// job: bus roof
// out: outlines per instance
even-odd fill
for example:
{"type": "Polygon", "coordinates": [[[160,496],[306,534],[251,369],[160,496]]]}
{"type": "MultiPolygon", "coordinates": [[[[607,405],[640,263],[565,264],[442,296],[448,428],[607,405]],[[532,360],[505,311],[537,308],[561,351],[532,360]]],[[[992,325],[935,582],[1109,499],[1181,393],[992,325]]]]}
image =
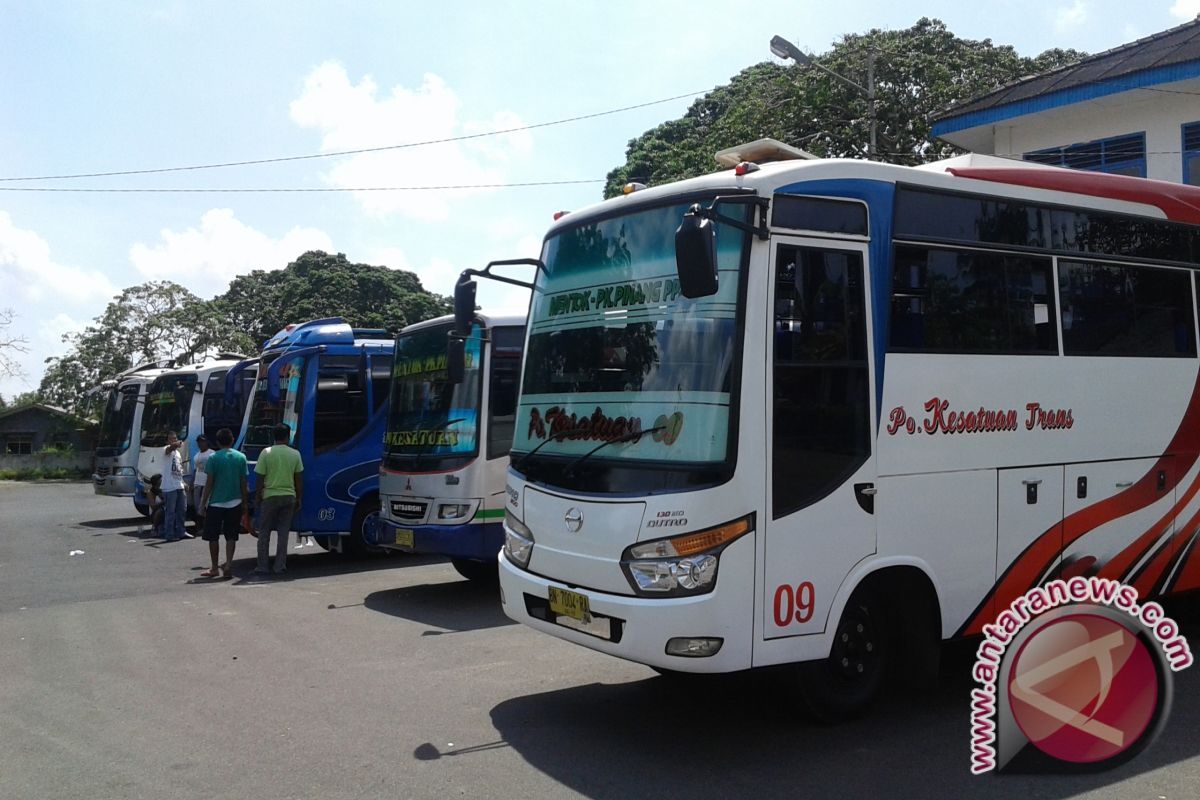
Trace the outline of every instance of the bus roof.
{"type": "Polygon", "coordinates": [[[308,321],[297,324],[290,324],[276,334],[264,344],[263,351],[300,346],[317,345],[356,345],[368,342],[378,342],[389,345],[392,341],[392,335],[384,329],[356,329],[339,317],[335,317],[308,321]]]}
{"type": "MultiPolygon", "coordinates": [[[[478,311],[476,317],[483,322],[484,327],[490,328],[506,326],[522,326],[526,324],[527,316],[524,311],[509,311],[500,310],[492,312],[478,311]]],[[[406,326],[400,334],[411,333],[445,324],[454,321],[454,315],[450,314],[406,326]]]]}
{"type": "Polygon", "coordinates": [[[195,363],[162,370],[156,374],[155,378],[167,375],[207,374],[219,370],[225,370],[235,365],[241,361],[241,357],[235,357],[231,354],[220,354],[224,357],[206,359],[195,363]]]}
{"type": "Polygon", "coordinates": [[[913,167],[850,159],[792,160],[766,163],[742,175],[726,170],[616,196],[563,216],[548,229],[547,237],[580,223],[644,205],[657,204],[679,195],[711,191],[732,193],[752,189],[765,198],[807,181],[862,180],[921,185],[940,189],[1087,208],[1200,225],[1200,188],[1162,181],[1075,170],[1001,158],[971,154],[913,167]]]}

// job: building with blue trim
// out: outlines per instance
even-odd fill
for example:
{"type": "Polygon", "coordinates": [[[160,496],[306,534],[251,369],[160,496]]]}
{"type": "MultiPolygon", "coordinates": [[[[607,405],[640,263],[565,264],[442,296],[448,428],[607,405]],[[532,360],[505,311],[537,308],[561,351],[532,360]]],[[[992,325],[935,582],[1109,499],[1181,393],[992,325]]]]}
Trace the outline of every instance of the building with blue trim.
{"type": "Polygon", "coordinates": [[[1079,169],[1130,175],[1200,185],[1200,18],[1191,22],[1096,55],[1040,75],[1025,78],[976,99],[953,106],[934,119],[932,135],[968,151],[1079,169]]]}

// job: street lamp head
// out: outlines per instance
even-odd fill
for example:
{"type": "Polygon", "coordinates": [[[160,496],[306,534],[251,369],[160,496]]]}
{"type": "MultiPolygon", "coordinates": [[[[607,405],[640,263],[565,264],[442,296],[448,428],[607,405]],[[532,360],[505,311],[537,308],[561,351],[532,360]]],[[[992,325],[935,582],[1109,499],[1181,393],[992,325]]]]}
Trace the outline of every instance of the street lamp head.
{"type": "Polygon", "coordinates": [[[776,35],[770,40],[770,51],[777,57],[783,59],[792,58],[797,64],[808,65],[811,61],[810,57],[783,37],[776,35]]]}

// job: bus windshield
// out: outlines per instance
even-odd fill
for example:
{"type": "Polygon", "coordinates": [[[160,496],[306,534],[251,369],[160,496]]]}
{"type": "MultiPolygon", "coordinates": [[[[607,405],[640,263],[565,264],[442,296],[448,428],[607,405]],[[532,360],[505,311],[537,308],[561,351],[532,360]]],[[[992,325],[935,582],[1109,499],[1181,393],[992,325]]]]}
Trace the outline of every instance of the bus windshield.
{"type": "Polygon", "coordinates": [[[449,383],[446,368],[447,346],[450,323],[397,336],[388,424],[384,440],[384,463],[387,468],[405,472],[436,471],[458,468],[478,454],[478,411],[481,399],[481,363],[483,330],[476,324],[466,342],[466,367],[463,381],[457,384],[449,383]]]}
{"type": "Polygon", "coordinates": [[[156,378],[147,392],[141,444],[145,446],[165,446],[168,432],[175,431],[180,439],[187,438],[189,416],[197,382],[196,374],[181,375],[166,375],[156,378]]]}
{"type": "MultiPolygon", "coordinates": [[[[690,202],[654,207],[569,228],[548,239],[544,250],[545,273],[539,272],[529,318],[530,332],[512,452],[514,467],[536,481],[593,491],[664,491],[722,482],[731,472],[733,444],[730,425],[740,346],[741,280],[748,234],[732,226],[716,225],[719,291],[713,296],[689,300],[681,295],[675,261],[674,234],[690,202]]],[[[747,205],[721,206],[721,214],[745,220],[747,205]]]]}
{"type": "Polygon", "coordinates": [[[133,423],[141,383],[130,383],[113,389],[109,393],[98,434],[96,448],[99,455],[115,456],[123,453],[130,447],[133,430],[133,423]]]}
{"type": "Polygon", "coordinates": [[[283,421],[291,427],[293,444],[297,433],[302,385],[302,376],[306,358],[302,356],[284,357],[288,361],[279,366],[278,376],[279,402],[272,402],[268,394],[267,375],[276,360],[265,356],[260,366],[243,444],[243,451],[249,460],[255,460],[262,449],[274,443],[274,426],[283,421]]]}

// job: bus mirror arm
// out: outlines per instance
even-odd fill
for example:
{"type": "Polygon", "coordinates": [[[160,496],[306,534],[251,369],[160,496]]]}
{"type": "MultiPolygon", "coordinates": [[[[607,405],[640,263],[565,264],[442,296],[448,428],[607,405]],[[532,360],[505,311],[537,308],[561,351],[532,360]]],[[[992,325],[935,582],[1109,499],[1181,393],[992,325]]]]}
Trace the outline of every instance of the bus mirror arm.
{"type": "Polygon", "coordinates": [[[677,273],[681,294],[685,297],[691,299],[714,295],[718,290],[718,269],[716,261],[714,221],[751,233],[761,239],[768,239],[769,233],[766,222],[767,199],[751,195],[717,196],[706,208],[698,203],[694,204],[685,212],[675,235],[675,249],[677,273]],[[715,210],[720,203],[735,204],[751,204],[758,209],[758,226],[719,213],[715,210]]]}

